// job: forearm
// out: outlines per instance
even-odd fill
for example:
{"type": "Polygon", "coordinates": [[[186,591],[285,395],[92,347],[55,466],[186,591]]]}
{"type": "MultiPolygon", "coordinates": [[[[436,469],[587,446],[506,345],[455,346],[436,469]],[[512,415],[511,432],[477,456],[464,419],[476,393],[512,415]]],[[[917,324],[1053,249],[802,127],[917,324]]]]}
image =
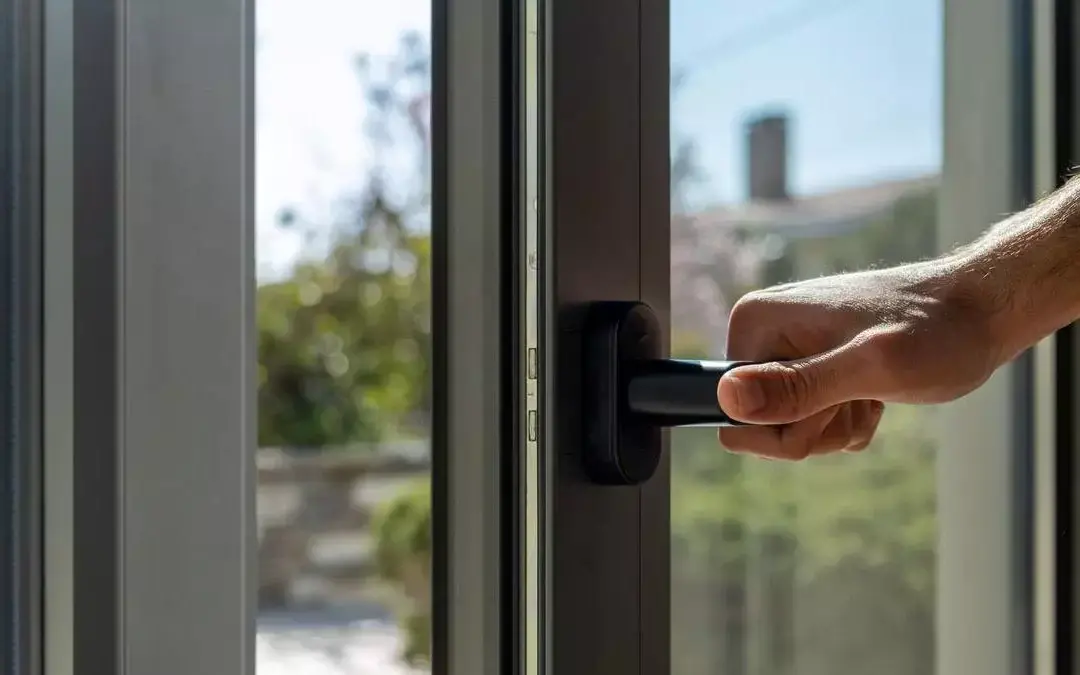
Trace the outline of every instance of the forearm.
{"type": "Polygon", "coordinates": [[[1030,208],[1011,217],[995,226],[981,239],[947,258],[967,285],[976,289],[991,315],[991,328],[1003,342],[1009,358],[1058,329],[1080,318],[1080,181],[1073,181],[1030,208]]]}

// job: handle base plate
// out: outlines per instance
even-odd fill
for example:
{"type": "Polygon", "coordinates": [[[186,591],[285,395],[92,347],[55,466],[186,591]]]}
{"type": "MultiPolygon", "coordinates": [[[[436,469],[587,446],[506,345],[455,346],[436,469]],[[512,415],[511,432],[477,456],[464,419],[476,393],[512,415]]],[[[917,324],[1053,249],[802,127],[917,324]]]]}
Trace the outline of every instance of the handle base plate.
{"type": "Polygon", "coordinates": [[[662,332],[657,317],[647,305],[639,302],[612,302],[591,303],[585,320],[582,376],[584,469],[592,482],[607,485],[636,485],[646,482],[655,472],[662,457],[663,435],[662,429],[631,413],[626,400],[628,370],[619,366],[632,362],[662,358],[662,332]]]}

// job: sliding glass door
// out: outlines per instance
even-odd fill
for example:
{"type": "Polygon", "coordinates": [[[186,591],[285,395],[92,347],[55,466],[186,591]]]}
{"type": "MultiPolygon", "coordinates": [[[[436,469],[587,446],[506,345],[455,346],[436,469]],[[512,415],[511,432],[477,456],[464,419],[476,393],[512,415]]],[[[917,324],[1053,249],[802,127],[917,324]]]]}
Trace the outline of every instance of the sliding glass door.
{"type": "Polygon", "coordinates": [[[793,280],[916,260],[951,250],[1034,198],[1033,5],[1013,2],[786,3],[765,7],[674,0],[614,6],[552,4],[549,13],[549,265],[554,360],[548,424],[551,462],[551,645],[555,672],[667,672],[685,675],[804,675],[850,670],[885,673],[1032,672],[1035,667],[1035,496],[1051,475],[1033,430],[1036,406],[1053,407],[1053,397],[1034,396],[1033,356],[1025,355],[976,393],[948,407],[889,409],[876,442],[863,453],[790,464],[726,454],[712,429],[673,429],[664,450],[640,469],[647,429],[622,427],[593,399],[621,380],[598,364],[610,351],[594,346],[589,316],[597,301],[638,301],[650,305],[661,329],[642,324],[627,331],[675,357],[723,358],[728,311],[746,291],[793,280]],[[600,445],[617,472],[592,473],[580,463],[600,445]]]}
{"type": "Polygon", "coordinates": [[[482,0],[375,2],[368,0],[10,0],[0,5],[0,337],[0,509],[0,638],[18,675],[116,674],[813,675],[849,670],[884,675],[1062,673],[1071,652],[1060,635],[1072,545],[1054,534],[1071,521],[1070,341],[1063,336],[1006,368],[975,394],[948,407],[889,409],[876,442],[861,454],[782,464],[726,453],[712,428],[660,428],[624,414],[630,406],[666,406],[701,378],[630,401],[624,365],[633,359],[723,359],[729,309],[747,291],[786,281],[913,260],[948,250],[1055,184],[1067,163],[1068,71],[1060,49],[1045,47],[1070,3],[938,0],[887,3],[786,1],[759,6],[724,0],[482,0]]]}

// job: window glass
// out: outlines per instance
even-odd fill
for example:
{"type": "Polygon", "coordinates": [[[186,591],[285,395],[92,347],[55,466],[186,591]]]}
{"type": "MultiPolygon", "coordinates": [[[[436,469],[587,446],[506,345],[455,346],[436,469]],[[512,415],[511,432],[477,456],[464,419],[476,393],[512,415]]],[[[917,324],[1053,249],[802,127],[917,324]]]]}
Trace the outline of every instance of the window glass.
{"type": "Polygon", "coordinates": [[[258,386],[258,602],[257,667],[260,675],[391,675],[427,671],[430,646],[430,302],[429,172],[430,2],[410,0],[389,3],[351,0],[262,0],[257,7],[257,216],[259,381],[258,386]]]}
{"type": "MultiPolygon", "coordinates": [[[[920,259],[935,253],[938,181],[941,159],[942,18],[941,0],[890,2],[787,0],[759,4],[728,0],[673,0],[671,13],[672,121],[672,351],[679,357],[715,357],[724,353],[727,313],[746,291],[787,281],[920,259]]],[[[926,675],[935,669],[935,579],[936,555],[935,457],[938,447],[932,409],[890,406],[873,447],[858,456],[842,455],[797,464],[730,455],[718,447],[714,429],[675,429],[672,436],[672,659],[674,675],[831,675],[840,671],[881,675],[926,675]]]]}

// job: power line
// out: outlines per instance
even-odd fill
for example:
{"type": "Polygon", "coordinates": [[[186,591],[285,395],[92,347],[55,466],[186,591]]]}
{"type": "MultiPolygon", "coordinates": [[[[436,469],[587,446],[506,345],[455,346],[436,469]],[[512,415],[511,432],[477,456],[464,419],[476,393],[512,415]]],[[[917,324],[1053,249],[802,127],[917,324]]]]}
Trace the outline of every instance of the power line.
{"type": "Polygon", "coordinates": [[[681,67],[675,69],[685,78],[691,76],[704,68],[715,64],[740,52],[760,46],[776,38],[792,32],[813,22],[856,4],[860,0],[839,0],[829,3],[813,0],[809,0],[798,10],[763,20],[749,28],[700,51],[685,61],[681,67]]]}

